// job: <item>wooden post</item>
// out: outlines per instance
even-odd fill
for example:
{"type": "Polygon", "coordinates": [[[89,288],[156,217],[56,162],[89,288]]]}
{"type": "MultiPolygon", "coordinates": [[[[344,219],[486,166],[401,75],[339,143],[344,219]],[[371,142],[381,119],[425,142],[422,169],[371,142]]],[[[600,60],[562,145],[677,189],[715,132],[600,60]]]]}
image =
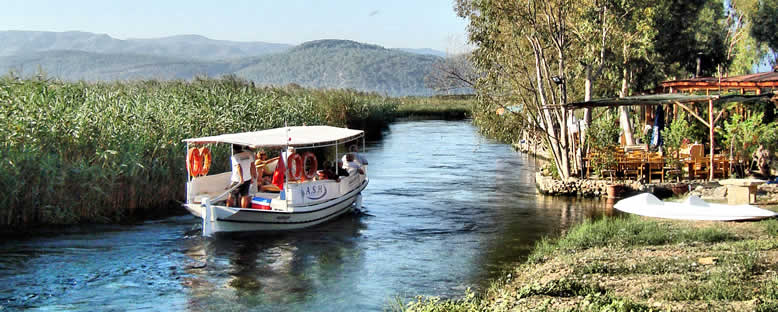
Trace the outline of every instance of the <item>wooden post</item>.
{"type": "Polygon", "coordinates": [[[713,100],[709,98],[709,136],[710,150],[709,161],[710,159],[709,166],[709,181],[712,181],[714,177],[714,132],[715,127],[714,123],[713,110],[713,100]]]}

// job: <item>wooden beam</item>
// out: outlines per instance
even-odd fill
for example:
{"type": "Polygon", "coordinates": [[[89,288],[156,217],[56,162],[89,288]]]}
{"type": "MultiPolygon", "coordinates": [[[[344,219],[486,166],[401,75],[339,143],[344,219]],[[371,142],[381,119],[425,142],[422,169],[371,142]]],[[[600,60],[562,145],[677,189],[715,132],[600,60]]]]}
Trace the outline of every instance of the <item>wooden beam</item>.
{"type": "Polygon", "coordinates": [[[715,125],[720,118],[726,110],[724,109],[722,109],[717,115],[715,119],[714,119],[712,124],[715,125]]]}
{"type": "MultiPolygon", "coordinates": [[[[710,128],[711,127],[710,123],[709,123],[688,107],[685,105],[677,101],[675,101],[675,104],[681,107],[692,115],[705,125],[710,128]]],[[[712,104],[712,99],[711,102],[712,104]]]]}

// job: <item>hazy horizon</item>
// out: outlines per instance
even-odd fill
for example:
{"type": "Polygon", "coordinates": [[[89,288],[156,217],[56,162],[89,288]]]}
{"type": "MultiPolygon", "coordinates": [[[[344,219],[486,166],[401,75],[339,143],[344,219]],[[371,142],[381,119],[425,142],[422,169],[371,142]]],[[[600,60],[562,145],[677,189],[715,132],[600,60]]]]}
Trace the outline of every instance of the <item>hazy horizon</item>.
{"type": "Polygon", "coordinates": [[[308,41],[324,39],[339,39],[379,45],[388,48],[433,49],[445,52],[458,53],[469,49],[466,45],[466,21],[455,15],[452,1],[420,1],[404,0],[387,3],[374,3],[352,0],[329,3],[312,3],[298,0],[261,2],[239,1],[225,5],[204,1],[192,2],[177,1],[161,2],[142,0],[129,3],[112,3],[89,0],[70,2],[39,0],[31,0],[22,2],[10,2],[0,13],[0,30],[39,31],[65,32],[76,31],[105,34],[117,39],[150,39],[186,35],[198,35],[211,39],[244,42],[264,42],[296,45],[308,41]]]}

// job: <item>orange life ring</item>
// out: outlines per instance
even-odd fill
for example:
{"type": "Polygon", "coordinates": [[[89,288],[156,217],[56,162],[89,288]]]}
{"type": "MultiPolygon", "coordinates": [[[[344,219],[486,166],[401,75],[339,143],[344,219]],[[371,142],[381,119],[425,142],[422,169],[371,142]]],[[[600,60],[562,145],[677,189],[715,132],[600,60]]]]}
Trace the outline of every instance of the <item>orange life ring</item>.
{"type": "Polygon", "coordinates": [[[199,150],[201,156],[202,162],[202,166],[200,172],[198,174],[203,176],[207,175],[211,166],[212,159],[212,155],[208,147],[201,147],[199,150]]]}
{"type": "Polygon", "coordinates": [[[311,152],[307,152],[303,154],[303,162],[302,160],[303,168],[308,162],[309,158],[313,158],[311,160],[311,166],[306,170],[304,170],[304,174],[306,179],[313,179],[317,174],[316,172],[318,168],[318,165],[316,155],[311,152]]]}
{"type": "Polygon", "coordinates": [[[187,169],[192,177],[195,177],[199,175],[202,169],[202,157],[198,148],[192,148],[188,151],[186,160],[187,162],[187,169]]]}
{"type": "Polygon", "coordinates": [[[303,164],[302,159],[300,155],[295,153],[288,156],[286,165],[288,173],[288,181],[296,181],[301,179],[303,175],[303,164]],[[292,168],[294,165],[294,169],[292,168]]]}

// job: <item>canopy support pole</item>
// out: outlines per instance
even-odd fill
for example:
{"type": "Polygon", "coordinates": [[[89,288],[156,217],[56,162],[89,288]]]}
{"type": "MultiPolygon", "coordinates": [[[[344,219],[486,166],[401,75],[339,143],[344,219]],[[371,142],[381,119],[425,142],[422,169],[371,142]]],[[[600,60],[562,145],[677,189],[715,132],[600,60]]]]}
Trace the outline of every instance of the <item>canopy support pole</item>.
{"type": "Polygon", "coordinates": [[[709,181],[712,181],[714,177],[714,129],[713,104],[713,100],[711,99],[708,104],[709,104],[709,132],[710,150],[709,161],[710,159],[709,166],[709,181]]]}

